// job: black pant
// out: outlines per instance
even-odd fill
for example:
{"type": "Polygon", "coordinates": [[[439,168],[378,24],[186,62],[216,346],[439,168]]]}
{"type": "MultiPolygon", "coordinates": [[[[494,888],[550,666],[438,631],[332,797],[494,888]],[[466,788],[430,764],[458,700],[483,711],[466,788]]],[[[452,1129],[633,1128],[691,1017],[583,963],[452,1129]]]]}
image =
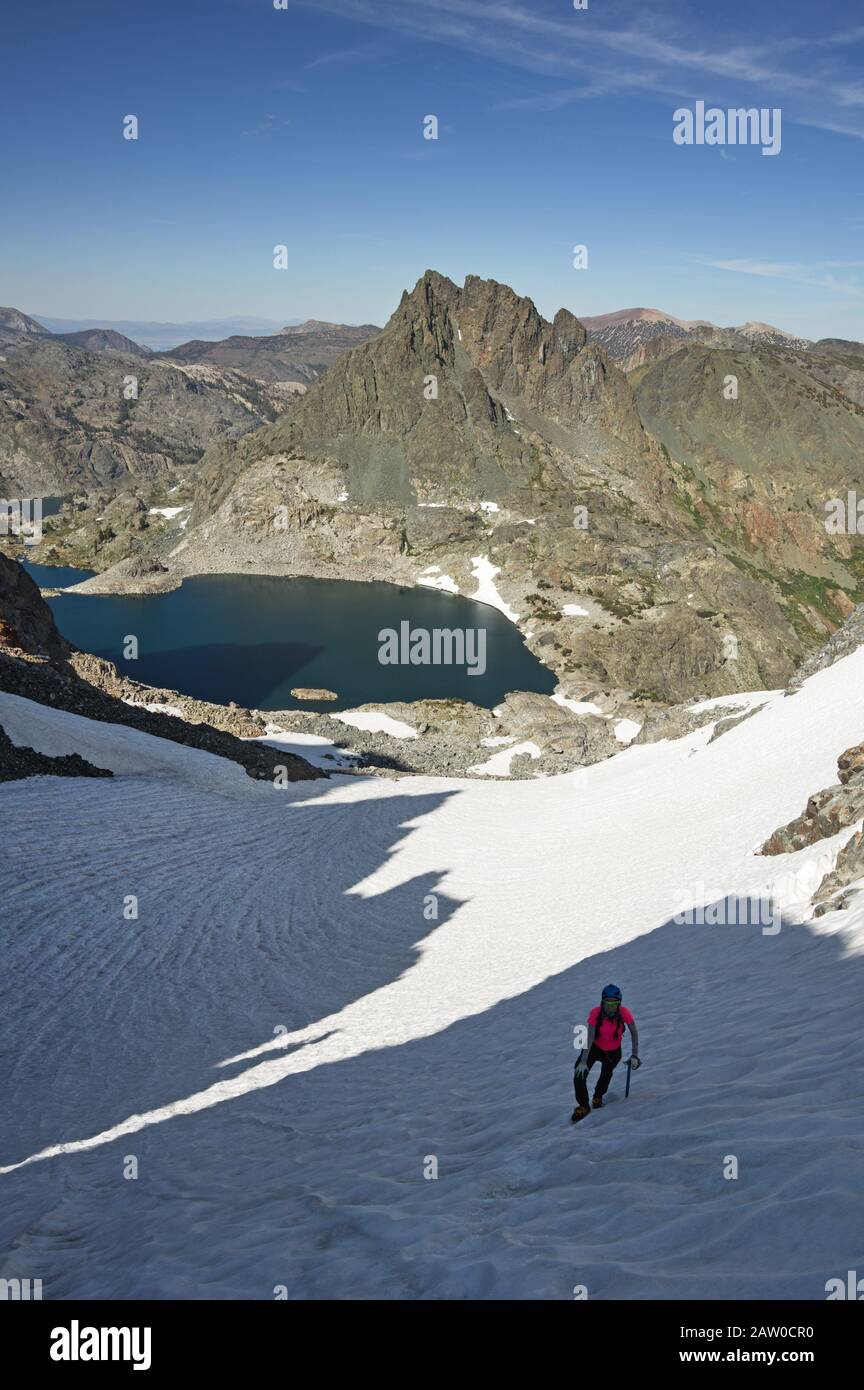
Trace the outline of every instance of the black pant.
{"type": "MultiPolygon", "coordinates": [[[[606,1093],[615,1068],[621,1060],[621,1048],[619,1047],[613,1051],[605,1051],[600,1049],[594,1043],[588,1055],[588,1073],[596,1061],[601,1063],[601,1072],[595,1088],[595,1095],[602,1097],[606,1093]]],[[[589,1103],[587,1085],[587,1071],[585,1076],[578,1076],[574,1069],[574,1088],[577,1104],[588,1109],[589,1103]]]]}

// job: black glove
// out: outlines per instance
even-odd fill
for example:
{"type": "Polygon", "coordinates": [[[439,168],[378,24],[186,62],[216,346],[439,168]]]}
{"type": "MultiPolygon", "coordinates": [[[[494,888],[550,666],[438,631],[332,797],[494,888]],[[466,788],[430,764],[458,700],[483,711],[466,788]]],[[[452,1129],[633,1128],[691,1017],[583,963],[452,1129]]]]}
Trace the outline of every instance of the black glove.
{"type": "Polygon", "coordinates": [[[638,1056],[632,1055],[628,1061],[628,1065],[633,1069],[637,1069],[641,1066],[641,1062],[638,1056]]]}

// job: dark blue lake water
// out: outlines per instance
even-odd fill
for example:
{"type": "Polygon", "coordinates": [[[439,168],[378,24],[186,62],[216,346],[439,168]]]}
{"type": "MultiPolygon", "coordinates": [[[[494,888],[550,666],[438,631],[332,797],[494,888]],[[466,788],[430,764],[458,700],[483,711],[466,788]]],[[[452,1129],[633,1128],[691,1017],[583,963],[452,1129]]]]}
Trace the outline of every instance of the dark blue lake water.
{"type": "Polygon", "coordinates": [[[40,586],[48,588],[61,588],[82,582],[93,575],[93,571],[64,566],[51,566],[30,562],[25,555],[20,558],[24,568],[40,586]]]}
{"type": "MultiPolygon", "coordinates": [[[[48,600],[61,632],[79,648],[109,659],[130,678],[204,699],[262,709],[302,708],[334,711],[363,703],[430,698],[462,698],[492,708],[512,689],[551,693],[557,682],[525,646],[518,630],[497,610],[464,598],[419,588],[405,589],[386,584],[228,575],[193,577],[168,594],[143,597],[66,595],[48,600]],[[387,665],[379,662],[380,631],[399,628],[407,620],[413,629],[468,629],[485,631],[485,673],[469,676],[467,665],[387,665]],[[299,702],[289,692],[296,686],[326,688],[338,693],[337,702],[299,702]],[[138,660],[124,659],[124,641],[129,635],[138,638],[138,660]]],[[[57,587],[87,578],[87,572],[26,564],[27,570],[43,585],[57,587]]]]}

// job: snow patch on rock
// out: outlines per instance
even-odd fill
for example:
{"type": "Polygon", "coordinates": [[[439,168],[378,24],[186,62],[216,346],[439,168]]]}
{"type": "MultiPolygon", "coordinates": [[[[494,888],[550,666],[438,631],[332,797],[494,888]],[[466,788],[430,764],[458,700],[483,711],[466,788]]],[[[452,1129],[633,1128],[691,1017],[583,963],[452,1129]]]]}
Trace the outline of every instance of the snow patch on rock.
{"type": "Polygon", "coordinates": [[[459,594],[459,587],[449,575],[441,574],[439,566],[430,566],[417,579],[418,585],[429,587],[453,594],[459,594]]]}
{"type": "Polygon", "coordinates": [[[398,739],[414,739],[418,737],[417,731],[405,722],[395,719],[382,711],[356,710],[333,714],[333,718],[352,727],[374,733],[379,732],[398,739]]]}
{"type": "Polygon", "coordinates": [[[577,714],[588,714],[602,716],[603,712],[598,705],[592,702],[575,700],[567,697],[560,693],[556,692],[549,697],[557,704],[568,709],[577,714]]]}
{"type": "Polygon", "coordinates": [[[623,744],[629,744],[637,736],[641,729],[642,725],[637,721],[627,718],[622,718],[615,723],[614,728],[615,739],[623,744]]]}
{"type": "Polygon", "coordinates": [[[493,581],[500,572],[500,567],[494,566],[487,556],[472,557],[472,575],[477,581],[477,589],[471,597],[476,601],[497,608],[513,623],[518,623],[519,617],[500,595],[493,581]]]}
{"type": "Polygon", "coordinates": [[[477,775],[505,777],[510,775],[510,765],[513,758],[519,754],[528,753],[534,759],[540,758],[542,750],[535,743],[529,740],[504,749],[498,753],[494,754],[486,763],[474,765],[467,770],[477,775]]]}

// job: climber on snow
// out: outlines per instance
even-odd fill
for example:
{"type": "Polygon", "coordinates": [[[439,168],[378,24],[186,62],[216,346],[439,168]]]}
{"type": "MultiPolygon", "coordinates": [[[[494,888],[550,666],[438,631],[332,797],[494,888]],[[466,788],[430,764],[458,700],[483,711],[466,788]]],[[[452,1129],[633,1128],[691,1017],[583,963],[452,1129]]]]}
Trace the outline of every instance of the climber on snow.
{"type": "Polygon", "coordinates": [[[587,1022],[588,1028],[587,1042],[576,1061],[574,1072],[574,1090],[577,1104],[570,1119],[575,1123],[589,1113],[587,1076],[595,1062],[601,1062],[601,1069],[592,1100],[593,1109],[601,1108],[614,1070],[621,1059],[621,1047],[625,1025],[631,1033],[631,1055],[628,1063],[634,1071],[640,1064],[638,1056],[638,1033],[633,1015],[622,1005],[622,991],[615,985],[611,984],[602,989],[601,1004],[590,1011],[587,1022]]]}

